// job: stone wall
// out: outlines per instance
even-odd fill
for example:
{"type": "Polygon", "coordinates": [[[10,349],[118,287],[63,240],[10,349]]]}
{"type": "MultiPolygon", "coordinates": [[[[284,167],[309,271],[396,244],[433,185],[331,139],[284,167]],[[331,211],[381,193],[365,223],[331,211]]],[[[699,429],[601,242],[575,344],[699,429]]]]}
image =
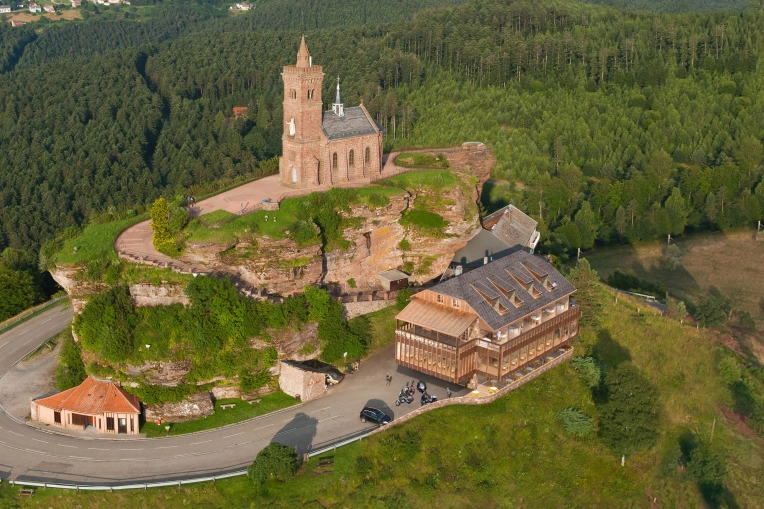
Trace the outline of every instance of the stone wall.
{"type": "Polygon", "coordinates": [[[324,395],[326,391],[325,374],[302,369],[289,362],[280,362],[280,368],[279,385],[283,392],[295,397],[299,395],[302,401],[307,401],[324,395]]]}
{"type": "Polygon", "coordinates": [[[181,422],[198,419],[214,414],[214,406],[209,391],[195,394],[187,399],[177,403],[166,403],[159,405],[147,405],[145,408],[145,418],[147,422],[154,422],[158,420],[172,422],[181,422]]]}
{"type": "Polygon", "coordinates": [[[384,427],[380,427],[368,434],[371,435],[408,421],[419,415],[437,408],[453,405],[481,405],[491,403],[540,376],[546,372],[558,366],[572,358],[573,354],[573,348],[567,350],[564,354],[536,369],[529,374],[505,387],[493,394],[486,396],[475,397],[470,395],[442,400],[421,407],[395,420],[384,427]]]}

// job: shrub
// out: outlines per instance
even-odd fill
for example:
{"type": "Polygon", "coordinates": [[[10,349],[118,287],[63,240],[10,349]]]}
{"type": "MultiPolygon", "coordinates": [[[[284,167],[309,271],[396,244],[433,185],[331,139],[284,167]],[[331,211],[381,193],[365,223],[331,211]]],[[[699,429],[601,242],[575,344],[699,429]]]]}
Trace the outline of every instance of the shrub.
{"type": "Polygon", "coordinates": [[[316,225],[311,220],[297,220],[290,228],[290,238],[295,241],[298,247],[306,246],[317,242],[319,237],[316,225]]]}
{"type": "Polygon", "coordinates": [[[356,282],[354,278],[351,278],[347,280],[347,282],[350,288],[355,289],[357,286],[356,282]]]}
{"type": "Polygon", "coordinates": [[[87,376],[84,364],[81,357],[81,352],[80,345],[73,340],[71,333],[71,329],[67,329],[61,336],[63,340],[61,351],[59,357],[59,364],[56,369],[55,374],[55,378],[56,386],[59,391],[63,391],[79,385],[87,376]]]}
{"type": "Polygon", "coordinates": [[[153,245],[157,250],[162,251],[168,245],[172,243],[172,238],[170,233],[169,216],[169,207],[167,202],[163,197],[159,197],[152,205],[150,213],[151,219],[151,227],[153,231],[152,237],[153,245]]]}
{"type": "Polygon", "coordinates": [[[584,413],[580,410],[575,408],[567,408],[557,413],[557,420],[562,423],[566,431],[566,432],[582,436],[592,433],[595,429],[593,423],[592,418],[584,413]]]}
{"type": "Polygon", "coordinates": [[[242,373],[240,376],[240,389],[245,393],[254,391],[267,384],[272,379],[270,374],[267,370],[263,370],[252,374],[242,373]]]}
{"type": "Polygon", "coordinates": [[[396,297],[396,305],[399,310],[401,310],[407,306],[410,300],[412,294],[412,290],[409,288],[407,288],[399,291],[396,297]]]}
{"type": "Polygon", "coordinates": [[[121,285],[112,288],[103,293],[94,296],[75,320],[74,325],[84,347],[91,351],[99,353],[104,359],[114,362],[120,362],[128,359],[133,353],[135,348],[133,331],[138,322],[128,288],[121,285]]]}
{"type": "Polygon", "coordinates": [[[579,375],[581,379],[587,387],[592,388],[598,387],[600,385],[602,372],[600,367],[592,357],[576,357],[571,360],[571,365],[579,375]]]}
{"type": "MultiPolygon", "coordinates": [[[[714,501],[723,493],[727,472],[726,460],[723,455],[708,443],[704,442],[699,442],[689,453],[689,460],[687,466],[687,472],[697,483],[704,498],[708,501],[714,501]]],[[[711,504],[715,506],[718,504],[711,504]]]]}
{"type": "Polygon", "coordinates": [[[739,326],[743,329],[752,332],[756,332],[756,324],[749,312],[741,312],[739,319],[739,326]]]}
{"type": "Polygon", "coordinates": [[[399,242],[399,248],[403,251],[410,251],[411,249],[411,245],[409,241],[405,238],[399,242]]]}
{"type": "Polygon", "coordinates": [[[379,208],[388,206],[390,202],[389,198],[385,194],[375,192],[370,194],[367,199],[369,206],[372,210],[379,208]]]}
{"type": "Polygon", "coordinates": [[[657,297],[665,296],[666,291],[663,283],[654,283],[641,279],[632,271],[624,272],[617,268],[607,279],[607,284],[612,287],[631,292],[651,294],[657,297]]]}
{"type": "Polygon", "coordinates": [[[298,469],[298,457],[294,448],[274,442],[270,444],[259,452],[254,462],[247,468],[247,474],[250,480],[255,487],[259,487],[265,482],[270,479],[287,480],[294,476],[298,469]]]}
{"type": "Polygon", "coordinates": [[[655,444],[659,435],[660,415],[658,404],[658,392],[654,385],[642,375],[638,368],[629,362],[622,362],[606,374],[605,381],[607,395],[604,403],[600,403],[600,433],[605,444],[618,453],[627,453],[646,449],[655,444]]]}
{"type": "Polygon", "coordinates": [[[417,209],[413,209],[405,212],[399,221],[402,226],[407,227],[411,225],[422,229],[429,230],[441,229],[448,226],[448,222],[443,217],[436,213],[417,209]]]}

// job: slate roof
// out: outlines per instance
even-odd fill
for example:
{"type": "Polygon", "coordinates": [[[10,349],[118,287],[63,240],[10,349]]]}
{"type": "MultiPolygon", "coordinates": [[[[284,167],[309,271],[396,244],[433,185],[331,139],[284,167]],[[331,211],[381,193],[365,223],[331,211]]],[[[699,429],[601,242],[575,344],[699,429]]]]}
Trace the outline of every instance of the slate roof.
{"type": "Polygon", "coordinates": [[[327,137],[331,140],[374,134],[382,130],[374,121],[374,126],[362,106],[344,108],[344,116],[340,117],[332,111],[324,111],[322,115],[322,128],[327,137]]]}
{"type": "Polygon", "coordinates": [[[528,247],[532,239],[533,233],[536,229],[538,223],[519,209],[510,204],[485,217],[483,221],[483,227],[492,232],[498,237],[511,246],[517,246],[528,247]]]}
{"type": "Polygon", "coordinates": [[[575,287],[564,277],[545,259],[520,250],[488,264],[447,280],[431,288],[431,291],[461,299],[467,302],[492,330],[496,330],[536,311],[540,311],[562,297],[576,291],[575,287]],[[547,275],[548,283],[556,283],[556,289],[548,290],[528,269],[532,270],[539,276],[547,275]],[[514,294],[522,303],[518,308],[497,288],[494,283],[510,294],[513,289],[514,294]],[[506,310],[505,314],[500,314],[476,289],[497,302],[506,310]],[[518,282],[512,275],[535,288],[540,295],[536,299],[528,292],[529,287],[518,282]]]}
{"type": "Polygon", "coordinates": [[[58,393],[51,396],[35,399],[36,404],[55,409],[63,409],[82,414],[101,414],[105,412],[124,413],[140,413],[140,405],[137,397],[129,394],[121,388],[108,381],[101,381],[90,376],[78,386],[58,393]]]}
{"type": "Polygon", "coordinates": [[[497,260],[517,250],[519,247],[513,247],[509,245],[493,233],[482,228],[465,246],[455,252],[452,262],[453,263],[468,267],[479,266],[483,265],[485,255],[489,257],[489,261],[497,260]]]}

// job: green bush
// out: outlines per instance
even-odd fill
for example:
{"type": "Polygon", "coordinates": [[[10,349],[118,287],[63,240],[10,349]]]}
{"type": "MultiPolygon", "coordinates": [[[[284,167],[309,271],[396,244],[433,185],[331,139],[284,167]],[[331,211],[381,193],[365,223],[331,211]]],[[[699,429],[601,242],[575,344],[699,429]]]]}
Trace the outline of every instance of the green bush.
{"type": "Polygon", "coordinates": [[[433,230],[445,228],[449,223],[441,216],[439,214],[423,210],[413,209],[405,212],[399,221],[402,226],[407,227],[411,225],[427,230],[433,230]]]}
{"type": "Polygon", "coordinates": [[[595,429],[593,423],[592,418],[576,408],[567,408],[557,413],[557,420],[562,423],[566,431],[566,432],[582,436],[592,433],[595,429]]]}
{"type": "Polygon", "coordinates": [[[285,481],[294,476],[298,469],[298,457],[294,448],[279,443],[273,442],[259,452],[254,462],[247,468],[247,474],[250,480],[255,487],[259,487],[269,479],[274,479],[285,481]]]}
{"type": "Polygon", "coordinates": [[[182,383],[172,387],[156,385],[142,385],[138,387],[127,387],[126,389],[129,393],[138,397],[140,401],[146,404],[158,404],[166,402],[179,402],[189,397],[198,392],[205,392],[210,390],[214,384],[199,385],[182,383]]]}
{"type": "Polygon", "coordinates": [[[368,195],[367,199],[370,209],[374,210],[374,209],[388,206],[390,202],[389,198],[385,195],[381,193],[374,192],[368,195]]]}
{"type": "Polygon", "coordinates": [[[650,294],[661,299],[666,293],[666,289],[662,282],[654,283],[641,279],[632,271],[624,272],[617,268],[608,278],[607,285],[623,290],[639,293],[650,294]]]}
{"type": "Polygon", "coordinates": [[[319,233],[315,224],[309,220],[298,220],[290,226],[290,238],[295,241],[299,248],[300,247],[307,246],[316,243],[319,239],[319,233]]]}
{"type": "Polygon", "coordinates": [[[99,353],[104,359],[114,362],[120,362],[129,359],[133,354],[135,349],[134,336],[133,332],[138,322],[138,318],[134,311],[132,300],[127,287],[120,285],[94,296],[85,307],[82,313],[75,318],[74,327],[85,349],[99,353]]]}
{"type": "Polygon", "coordinates": [[[660,421],[659,399],[657,388],[630,362],[622,362],[608,372],[605,378],[606,396],[604,402],[599,404],[600,434],[605,444],[619,454],[630,453],[646,449],[654,445],[659,437],[660,421]]]}
{"type": "Polygon", "coordinates": [[[405,238],[399,242],[399,248],[403,251],[409,251],[411,250],[411,246],[410,241],[405,238]]]}
{"type": "Polygon", "coordinates": [[[263,370],[256,373],[250,374],[242,373],[240,376],[240,389],[245,393],[252,392],[266,385],[271,379],[270,373],[266,370],[263,370]]]}
{"type": "Polygon", "coordinates": [[[59,364],[56,368],[55,375],[56,388],[60,391],[66,390],[76,386],[83,382],[87,376],[84,364],[81,357],[81,352],[80,345],[74,341],[71,333],[71,329],[66,329],[60,336],[63,342],[59,356],[59,364]]]}
{"type": "Polygon", "coordinates": [[[595,388],[600,385],[602,373],[600,367],[592,357],[576,357],[571,360],[571,365],[578,374],[586,386],[590,388],[595,388]]]}
{"type": "Polygon", "coordinates": [[[357,286],[356,282],[354,278],[351,278],[347,280],[347,282],[350,288],[355,289],[357,286]]]}
{"type": "Polygon", "coordinates": [[[396,305],[399,310],[401,310],[407,306],[410,301],[411,296],[413,292],[410,288],[406,288],[399,291],[396,297],[396,305]]]}
{"type": "Polygon", "coordinates": [[[343,353],[347,352],[348,358],[355,358],[360,357],[364,354],[366,350],[363,338],[352,332],[348,324],[344,319],[342,304],[337,301],[330,300],[328,312],[323,320],[319,323],[318,332],[318,336],[322,343],[322,349],[321,358],[326,362],[333,362],[343,357],[343,353]]]}

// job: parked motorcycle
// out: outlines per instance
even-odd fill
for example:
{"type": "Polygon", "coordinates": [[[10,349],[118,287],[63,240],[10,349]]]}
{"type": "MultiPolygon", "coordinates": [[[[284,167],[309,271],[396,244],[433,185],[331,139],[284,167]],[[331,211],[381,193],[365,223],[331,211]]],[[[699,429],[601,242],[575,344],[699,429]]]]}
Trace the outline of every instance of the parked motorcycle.
{"type": "Polygon", "coordinates": [[[430,395],[425,391],[424,391],[421,398],[420,403],[421,406],[432,403],[436,402],[438,400],[437,396],[430,395]]]}
{"type": "Polygon", "coordinates": [[[408,394],[407,390],[402,390],[399,394],[398,398],[395,402],[395,406],[399,406],[403,403],[411,404],[412,403],[414,399],[412,395],[408,394]]]}
{"type": "Polygon", "coordinates": [[[412,396],[415,394],[415,387],[413,379],[409,385],[408,383],[407,389],[407,393],[412,396]]]}
{"type": "Polygon", "coordinates": [[[419,392],[424,394],[426,391],[427,387],[425,382],[420,380],[417,385],[417,387],[416,387],[419,392]]]}

